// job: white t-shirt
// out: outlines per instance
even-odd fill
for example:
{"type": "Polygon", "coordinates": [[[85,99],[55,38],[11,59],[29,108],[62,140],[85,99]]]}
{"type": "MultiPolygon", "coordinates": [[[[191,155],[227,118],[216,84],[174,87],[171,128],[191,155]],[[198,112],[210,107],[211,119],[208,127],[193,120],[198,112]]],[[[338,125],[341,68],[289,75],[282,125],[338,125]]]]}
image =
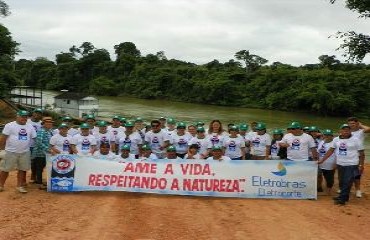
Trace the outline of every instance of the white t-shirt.
{"type": "Polygon", "coordinates": [[[70,145],[72,141],[72,137],[69,135],[65,136],[65,137],[59,134],[59,133],[57,134],[52,136],[50,140],[50,145],[54,146],[55,148],[59,150],[61,154],[69,154],[70,152],[70,145]]]}
{"type": "Polygon", "coordinates": [[[107,155],[103,155],[99,152],[101,151],[97,151],[93,154],[93,158],[101,160],[116,161],[117,155],[110,151],[107,155]]]}
{"type": "Polygon", "coordinates": [[[119,151],[121,151],[121,147],[125,145],[129,145],[130,147],[130,153],[137,155],[139,154],[139,145],[142,145],[143,143],[142,139],[138,132],[134,132],[127,137],[125,133],[117,135],[117,136],[116,140],[119,146],[119,151]]]}
{"type": "Polygon", "coordinates": [[[78,155],[88,155],[90,151],[92,146],[96,146],[97,142],[95,137],[91,134],[90,134],[87,136],[83,136],[80,134],[78,134],[72,137],[72,144],[76,146],[78,153],[78,155]]]}
{"type": "Polygon", "coordinates": [[[364,129],[359,129],[359,130],[351,132],[353,136],[357,138],[357,139],[361,141],[362,145],[363,144],[365,140],[365,136],[364,129]]]}
{"type": "Polygon", "coordinates": [[[307,161],[309,158],[309,151],[311,148],[315,148],[316,145],[314,139],[309,134],[303,133],[302,135],[298,136],[293,135],[292,133],[285,134],[281,142],[282,143],[288,144],[287,151],[287,157],[289,160],[298,161],[307,161]]]}
{"type": "Polygon", "coordinates": [[[266,133],[262,135],[258,135],[257,133],[250,133],[252,134],[248,135],[249,140],[251,149],[251,154],[257,156],[266,156],[266,147],[271,145],[271,139],[270,135],[266,133]]]}
{"type": "MultiPolygon", "coordinates": [[[[73,128],[69,128],[68,131],[68,133],[66,133],[72,137],[75,135],[80,133],[78,129],[73,128]]],[[[54,129],[53,131],[53,135],[55,135],[59,134],[59,129],[54,129]]]]}
{"type": "MultiPolygon", "coordinates": [[[[332,154],[326,161],[319,165],[320,168],[326,170],[332,170],[335,168],[336,162],[336,155],[334,154],[332,154]]],[[[325,155],[332,145],[332,142],[327,143],[324,141],[320,141],[318,145],[317,151],[319,155],[319,158],[322,159],[325,155]]]]}
{"type": "MultiPolygon", "coordinates": [[[[35,122],[31,120],[31,118],[30,118],[28,119],[27,120],[27,124],[29,124],[33,126],[36,132],[36,133],[41,129],[42,125],[41,126],[41,121],[39,121],[35,122]]],[[[35,140],[36,139],[31,139],[30,146],[30,147],[34,147],[36,143],[35,140]]]]}
{"type": "Polygon", "coordinates": [[[125,128],[121,126],[117,127],[108,126],[107,129],[107,130],[113,134],[114,136],[118,136],[116,135],[121,134],[125,132],[125,128]]]}
{"type": "Polygon", "coordinates": [[[212,157],[209,157],[205,160],[210,161],[216,161],[225,162],[232,161],[231,158],[230,158],[226,156],[222,156],[221,159],[223,160],[216,160],[212,157]]]}
{"type": "Polygon", "coordinates": [[[166,157],[163,159],[168,160],[172,160],[170,161],[177,160],[182,160],[182,158],[178,157],[177,157],[174,159],[170,159],[166,157]]]}
{"type": "Polygon", "coordinates": [[[4,128],[2,134],[6,135],[8,137],[5,144],[5,150],[9,152],[18,153],[23,153],[31,150],[30,149],[31,140],[37,137],[37,134],[35,128],[30,124],[21,125],[16,122],[17,121],[12,121],[14,122],[7,123],[4,128]]]}
{"type": "Polygon", "coordinates": [[[115,137],[111,132],[107,131],[106,133],[95,132],[93,135],[96,139],[97,145],[97,149],[101,148],[100,147],[101,142],[109,142],[111,144],[113,141],[114,143],[116,139],[115,137]]]}
{"type": "Polygon", "coordinates": [[[226,134],[228,133],[224,132],[220,134],[214,133],[208,134],[207,136],[210,142],[211,149],[213,146],[217,146],[221,147],[223,146],[223,142],[225,138],[228,135],[226,134]]]}
{"type": "Polygon", "coordinates": [[[223,146],[224,148],[225,146],[225,156],[227,156],[231,158],[231,159],[236,158],[242,157],[242,148],[245,148],[245,141],[240,137],[233,138],[231,137],[227,137],[224,139],[223,146]]]}
{"type": "Polygon", "coordinates": [[[356,138],[353,136],[349,137],[351,138],[346,139],[342,139],[338,137],[335,137],[332,143],[331,149],[332,148],[334,148],[337,162],[337,164],[343,166],[347,166],[358,165],[359,163],[359,152],[360,150],[364,150],[364,147],[360,140],[356,138]]]}
{"type": "Polygon", "coordinates": [[[277,160],[281,158],[278,155],[280,149],[279,142],[281,141],[275,141],[273,145],[272,143],[270,147],[271,155],[271,159],[273,160],[277,160]]]}
{"type": "Polygon", "coordinates": [[[161,130],[157,133],[155,133],[151,130],[145,134],[145,141],[146,143],[147,141],[151,148],[153,153],[158,154],[164,153],[166,151],[164,150],[160,150],[160,147],[163,146],[165,141],[170,141],[170,137],[165,130],[161,130]]]}
{"type": "Polygon", "coordinates": [[[206,137],[202,139],[200,139],[197,137],[193,137],[189,142],[189,146],[193,144],[197,144],[199,148],[198,151],[199,154],[202,154],[207,155],[209,149],[212,147],[209,138],[206,137]]]}
{"type": "Polygon", "coordinates": [[[175,147],[176,148],[176,152],[180,154],[184,154],[187,153],[188,149],[188,144],[192,137],[189,133],[185,133],[184,135],[180,136],[176,133],[175,133],[171,135],[173,141],[172,143],[175,147]]]}

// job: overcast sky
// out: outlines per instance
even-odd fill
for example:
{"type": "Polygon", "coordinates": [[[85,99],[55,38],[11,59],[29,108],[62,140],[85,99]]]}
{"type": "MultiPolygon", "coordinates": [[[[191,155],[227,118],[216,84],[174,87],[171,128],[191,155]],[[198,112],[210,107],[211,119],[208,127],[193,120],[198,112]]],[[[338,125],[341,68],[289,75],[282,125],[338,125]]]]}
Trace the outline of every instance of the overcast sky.
{"type": "MultiPolygon", "coordinates": [[[[21,52],[17,58],[33,59],[40,56],[55,60],[55,54],[63,51],[67,52],[72,45],[80,46],[82,42],[89,41],[97,48],[104,48],[111,52],[111,58],[115,59],[113,46],[122,42],[134,42],[143,55],[160,51],[164,51],[167,57],[202,64],[217,59],[222,62],[232,59],[237,51],[246,49],[269,60],[269,64],[276,61],[294,65],[318,62],[317,58],[322,54],[337,55],[340,61],[342,52],[335,51],[340,41],[327,38],[339,30],[343,31],[352,30],[369,34],[370,20],[359,19],[357,14],[345,8],[342,0],[334,5],[328,4],[329,0],[4,0],[11,7],[12,15],[0,20],[11,32],[14,39],[21,44],[21,52]]],[[[370,58],[366,57],[365,62],[370,64],[370,58]]]]}

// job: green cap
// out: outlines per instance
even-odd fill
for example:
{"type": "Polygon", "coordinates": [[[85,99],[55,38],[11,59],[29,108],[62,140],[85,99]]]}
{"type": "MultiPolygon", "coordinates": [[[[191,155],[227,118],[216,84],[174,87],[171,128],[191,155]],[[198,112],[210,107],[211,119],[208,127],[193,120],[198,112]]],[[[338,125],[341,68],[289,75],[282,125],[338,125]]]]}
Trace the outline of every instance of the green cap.
{"type": "Polygon", "coordinates": [[[84,117],[85,119],[86,120],[91,119],[95,120],[95,116],[92,114],[88,114],[84,117]]]}
{"type": "Polygon", "coordinates": [[[126,118],[124,117],[120,117],[120,119],[118,119],[122,122],[126,122],[126,118]]]}
{"type": "Polygon", "coordinates": [[[197,132],[205,132],[205,131],[204,127],[197,127],[197,132]]]}
{"type": "Polygon", "coordinates": [[[128,121],[125,123],[125,127],[134,127],[134,123],[132,121],[128,121]]]}
{"type": "Polygon", "coordinates": [[[257,124],[255,128],[257,130],[265,130],[266,128],[266,124],[261,122],[257,123],[257,124]]]}
{"type": "Polygon", "coordinates": [[[17,113],[18,116],[29,116],[29,112],[24,110],[19,110],[17,113]]]}
{"type": "Polygon", "coordinates": [[[203,126],[206,124],[204,122],[200,121],[198,121],[198,123],[197,121],[195,125],[198,126],[203,126]]]}
{"type": "Polygon", "coordinates": [[[118,115],[114,115],[112,118],[113,121],[115,119],[120,120],[121,117],[118,115]]]}
{"type": "Polygon", "coordinates": [[[151,150],[151,148],[148,144],[144,144],[142,147],[142,150],[151,150]]]}
{"type": "Polygon", "coordinates": [[[171,146],[167,147],[167,152],[176,152],[176,148],[174,146],[171,146]]]}
{"type": "Polygon", "coordinates": [[[329,129],[324,129],[326,130],[323,130],[322,134],[323,132],[323,135],[333,135],[333,131],[329,129]]]}
{"type": "Polygon", "coordinates": [[[241,131],[247,131],[248,129],[248,124],[241,124],[239,128],[241,131]]]}
{"type": "Polygon", "coordinates": [[[347,124],[342,124],[340,127],[340,129],[346,128],[350,128],[351,127],[347,124]]]}
{"type": "Polygon", "coordinates": [[[166,118],[162,116],[162,117],[159,118],[159,120],[166,120],[166,118]]]}
{"type": "Polygon", "coordinates": [[[291,122],[289,126],[288,125],[288,129],[301,129],[302,127],[300,123],[298,122],[291,122]]]}
{"type": "Polygon", "coordinates": [[[319,130],[317,126],[310,126],[309,131],[312,132],[319,132],[319,130]]]}
{"type": "Polygon", "coordinates": [[[98,127],[105,127],[109,124],[105,121],[99,121],[97,124],[98,127]]]}
{"type": "Polygon", "coordinates": [[[168,118],[167,123],[170,124],[176,124],[176,122],[174,118],[168,118]]]}
{"type": "Polygon", "coordinates": [[[303,128],[304,131],[309,131],[310,127],[306,126],[304,127],[303,128]]]}
{"type": "Polygon", "coordinates": [[[186,124],[184,122],[180,122],[177,124],[177,128],[186,128],[186,124]]]}
{"type": "Polygon", "coordinates": [[[284,134],[284,133],[282,129],[274,129],[273,131],[273,135],[280,135],[284,134]]]}
{"type": "Polygon", "coordinates": [[[80,129],[89,129],[90,127],[90,125],[86,123],[82,123],[80,126],[80,129]]]}
{"type": "Polygon", "coordinates": [[[238,127],[234,125],[235,126],[232,126],[228,129],[231,131],[238,131],[238,127]]]}
{"type": "Polygon", "coordinates": [[[62,119],[62,121],[70,121],[73,119],[69,116],[64,116],[62,119]]]}
{"type": "Polygon", "coordinates": [[[135,120],[135,122],[143,122],[143,119],[141,117],[137,117],[135,120]]]}
{"type": "Polygon", "coordinates": [[[122,150],[128,150],[129,151],[130,150],[130,146],[126,144],[122,146],[121,149],[122,150]]]}
{"type": "Polygon", "coordinates": [[[221,147],[216,145],[217,146],[213,146],[212,149],[212,151],[220,151],[223,149],[221,147]]]}
{"type": "Polygon", "coordinates": [[[32,111],[34,112],[43,113],[43,110],[40,108],[36,108],[32,111]]]}
{"type": "Polygon", "coordinates": [[[68,124],[64,123],[62,123],[57,127],[60,128],[68,128],[69,127],[68,124]]]}

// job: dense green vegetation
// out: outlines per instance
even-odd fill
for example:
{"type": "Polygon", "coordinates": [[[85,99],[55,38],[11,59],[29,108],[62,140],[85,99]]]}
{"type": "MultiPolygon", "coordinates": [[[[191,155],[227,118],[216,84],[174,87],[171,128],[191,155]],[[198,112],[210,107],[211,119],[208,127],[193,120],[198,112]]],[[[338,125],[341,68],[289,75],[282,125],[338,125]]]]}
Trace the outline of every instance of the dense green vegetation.
{"type": "Polygon", "coordinates": [[[11,39],[10,32],[0,24],[0,90],[18,84],[38,87],[53,90],[66,89],[77,92],[87,92],[99,95],[129,95],[148,99],[160,98],[178,101],[182,101],[221,105],[263,108],[292,111],[307,111],[325,115],[349,116],[354,114],[370,117],[370,65],[360,64],[341,63],[333,56],[323,55],[318,57],[318,62],[297,67],[278,62],[274,62],[268,65],[268,59],[253,54],[248,50],[241,50],[234,54],[235,59],[222,63],[217,60],[201,65],[174,59],[167,59],[163,51],[143,56],[134,43],[130,42],[123,42],[114,46],[115,52],[113,59],[106,49],[99,49],[89,42],[85,42],[78,46],[72,46],[69,50],[56,54],[55,59],[51,60],[42,57],[31,60],[21,59],[14,62],[14,56],[17,52],[18,44],[11,39]]]}

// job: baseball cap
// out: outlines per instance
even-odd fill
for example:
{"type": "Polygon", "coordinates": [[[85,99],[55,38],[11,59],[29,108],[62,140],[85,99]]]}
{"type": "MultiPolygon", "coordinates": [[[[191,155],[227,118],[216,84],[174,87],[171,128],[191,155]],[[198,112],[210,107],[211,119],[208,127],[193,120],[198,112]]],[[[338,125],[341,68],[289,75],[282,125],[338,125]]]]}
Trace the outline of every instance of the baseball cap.
{"type": "Polygon", "coordinates": [[[167,147],[167,152],[176,152],[176,148],[174,146],[171,146],[167,147]]]}
{"type": "Polygon", "coordinates": [[[167,121],[168,124],[175,124],[176,122],[174,118],[169,118],[167,121]]]}
{"type": "Polygon", "coordinates": [[[32,111],[34,112],[43,113],[43,110],[40,108],[36,108],[32,111]]]}
{"type": "Polygon", "coordinates": [[[309,131],[312,132],[318,132],[319,130],[317,126],[310,126],[309,131]]]}
{"type": "Polygon", "coordinates": [[[29,112],[24,110],[19,110],[17,113],[18,116],[29,116],[29,112]]]}
{"type": "Polygon", "coordinates": [[[98,127],[105,127],[109,124],[105,121],[99,121],[97,124],[98,127]]]}
{"type": "Polygon", "coordinates": [[[112,118],[113,121],[115,119],[120,120],[121,117],[118,115],[114,115],[112,118]]]}
{"type": "Polygon", "coordinates": [[[143,122],[143,119],[141,117],[137,117],[135,120],[135,122],[143,122]]]}
{"type": "Polygon", "coordinates": [[[132,121],[128,121],[125,123],[125,127],[134,127],[134,123],[132,121]]]}
{"type": "Polygon", "coordinates": [[[351,127],[347,124],[342,124],[340,127],[340,129],[346,128],[350,128],[351,127]]]}
{"type": "Polygon", "coordinates": [[[289,126],[288,125],[288,129],[301,129],[302,127],[300,123],[298,122],[291,122],[289,126]]]}
{"type": "Polygon", "coordinates": [[[212,149],[212,151],[220,151],[223,149],[219,146],[213,146],[212,149]]]}
{"type": "Polygon", "coordinates": [[[329,129],[324,129],[326,130],[323,130],[322,134],[323,132],[323,135],[333,135],[333,131],[329,129]]]}
{"type": "Polygon", "coordinates": [[[274,135],[279,135],[283,134],[283,130],[281,129],[274,129],[273,132],[274,135]]]}
{"type": "Polygon", "coordinates": [[[130,146],[126,144],[122,146],[121,149],[122,150],[130,150],[130,146]]]}
{"type": "Polygon", "coordinates": [[[95,120],[95,116],[92,114],[88,114],[85,116],[85,120],[91,119],[95,120]]]}
{"type": "Polygon", "coordinates": [[[248,129],[248,125],[246,124],[241,124],[239,128],[241,131],[247,131],[248,129]]]}
{"type": "Polygon", "coordinates": [[[266,129],[266,124],[261,122],[257,123],[257,124],[255,128],[257,130],[262,130],[266,129]]]}
{"type": "Polygon", "coordinates": [[[70,121],[73,119],[69,116],[64,116],[62,119],[62,121],[70,121]]]}
{"type": "Polygon", "coordinates": [[[58,126],[58,130],[60,128],[69,128],[68,124],[62,123],[58,126]]]}
{"type": "Polygon", "coordinates": [[[83,123],[80,125],[80,129],[89,129],[90,128],[89,124],[85,123],[83,123]]]}
{"type": "Polygon", "coordinates": [[[236,126],[232,126],[228,129],[234,131],[238,131],[238,127],[236,126]]]}
{"type": "Polygon", "coordinates": [[[205,131],[204,127],[198,127],[197,130],[197,132],[205,132],[205,131]]]}
{"type": "Polygon", "coordinates": [[[151,148],[148,144],[144,144],[142,147],[142,150],[151,150],[151,148]]]}

